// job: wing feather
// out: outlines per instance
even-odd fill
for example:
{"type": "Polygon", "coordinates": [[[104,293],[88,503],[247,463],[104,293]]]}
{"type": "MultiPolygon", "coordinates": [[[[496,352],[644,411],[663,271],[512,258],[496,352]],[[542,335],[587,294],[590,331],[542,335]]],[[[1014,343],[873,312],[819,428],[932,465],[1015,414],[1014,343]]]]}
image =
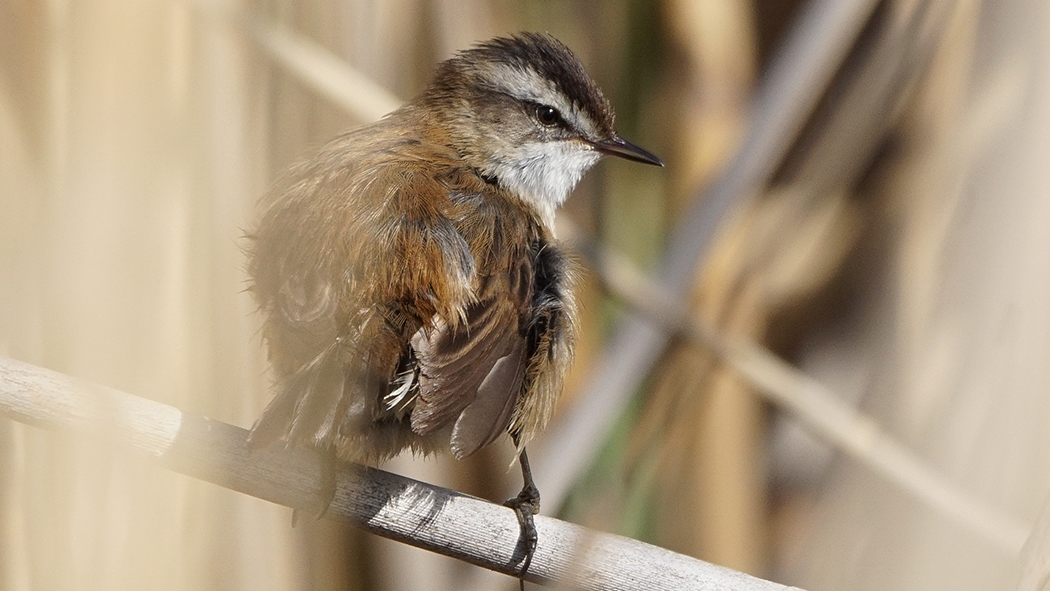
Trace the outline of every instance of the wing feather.
{"type": "Polygon", "coordinates": [[[412,414],[412,429],[418,433],[425,434],[449,424],[473,401],[479,388],[497,361],[513,350],[516,342],[521,340],[514,312],[508,302],[491,299],[487,299],[469,306],[466,315],[466,322],[453,327],[440,320],[432,330],[420,330],[412,340],[420,370],[420,394],[412,414]]]}
{"type": "Polygon", "coordinates": [[[457,458],[467,457],[490,443],[507,430],[522,387],[527,362],[525,352],[524,340],[515,340],[513,350],[497,360],[478,388],[473,402],[465,407],[454,425],[451,437],[451,450],[457,458]]]}
{"type": "Polygon", "coordinates": [[[411,342],[420,367],[420,393],[411,417],[414,432],[425,434],[452,424],[452,449],[458,457],[468,456],[498,437],[509,425],[523,382],[527,366],[525,333],[522,329],[521,309],[529,291],[529,275],[523,268],[483,278],[478,301],[468,307],[465,321],[454,327],[439,321],[434,329],[417,333],[411,342]]]}

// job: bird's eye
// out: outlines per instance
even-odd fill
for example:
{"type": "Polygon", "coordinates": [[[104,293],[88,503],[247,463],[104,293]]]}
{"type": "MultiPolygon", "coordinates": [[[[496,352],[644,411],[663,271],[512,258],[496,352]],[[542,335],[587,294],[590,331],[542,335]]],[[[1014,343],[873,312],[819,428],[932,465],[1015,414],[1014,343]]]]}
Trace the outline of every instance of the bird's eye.
{"type": "Polygon", "coordinates": [[[552,127],[559,124],[562,121],[560,115],[556,109],[550,106],[544,105],[536,105],[536,118],[543,126],[552,127]]]}

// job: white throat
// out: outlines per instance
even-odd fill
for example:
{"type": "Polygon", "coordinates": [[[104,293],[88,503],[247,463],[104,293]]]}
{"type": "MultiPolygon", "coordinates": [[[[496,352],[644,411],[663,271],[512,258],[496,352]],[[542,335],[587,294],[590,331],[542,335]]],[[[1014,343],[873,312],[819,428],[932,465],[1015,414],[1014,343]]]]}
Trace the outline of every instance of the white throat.
{"type": "Polygon", "coordinates": [[[490,163],[490,173],[499,180],[501,185],[535,208],[548,228],[553,230],[554,212],[565,200],[586,171],[600,159],[601,154],[580,141],[533,142],[519,145],[511,157],[490,163]]]}

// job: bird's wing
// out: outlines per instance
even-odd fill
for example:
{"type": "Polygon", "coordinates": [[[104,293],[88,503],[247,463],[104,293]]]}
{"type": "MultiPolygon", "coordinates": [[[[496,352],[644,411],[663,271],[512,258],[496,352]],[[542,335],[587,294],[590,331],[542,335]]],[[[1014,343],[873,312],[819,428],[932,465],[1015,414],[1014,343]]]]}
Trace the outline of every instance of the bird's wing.
{"type": "Polygon", "coordinates": [[[528,275],[520,270],[483,278],[478,301],[467,308],[465,321],[454,327],[439,321],[432,329],[419,331],[412,340],[420,372],[420,391],[411,417],[412,429],[422,435],[453,423],[450,448],[457,457],[466,457],[497,438],[509,425],[521,389],[527,364],[526,341],[521,326],[521,310],[529,291],[528,275]]]}

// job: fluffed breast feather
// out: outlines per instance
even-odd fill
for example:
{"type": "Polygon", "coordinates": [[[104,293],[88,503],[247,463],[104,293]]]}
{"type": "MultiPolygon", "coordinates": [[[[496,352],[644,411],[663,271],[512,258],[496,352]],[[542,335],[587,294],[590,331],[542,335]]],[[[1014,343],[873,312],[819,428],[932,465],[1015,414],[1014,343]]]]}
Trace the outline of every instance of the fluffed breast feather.
{"type": "Polygon", "coordinates": [[[470,247],[438,208],[439,200],[422,196],[447,193],[448,189],[424,171],[424,163],[411,156],[419,142],[395,138],[387,141],[381,150],[374,150],[367,133],[350,133],[334,141],[323,150],[331,155],[314,161],[311,166],[293,168],[289,176],[296,180],[283,189],[273,191],[253,239],[250,273],[256,293],[274,300],[262,302],[265,311],[286,314],[292,322],[307,311],[307,317],[331,315],[338,304],[330,299],[334,296],[344,299],[344,307],[356,301],[368,303],[383,297],[423,298],[418,304],[454,321],[473,298],[475,267],[470,247]],[[365,144],[359,149],[349,149],[351,143],[365,144]]]}
{"type": "Polygon", "coordinates": [[[449,444],[457,456],[467,456],[510,429],[522,444],[547,422],[572,352],[574,317],[567,260],[554,246],[548,231],[512,196],[466,169],[453,151],[417,137],[397,136],[411,110],[401,110],[382,121],[334,139],[314,157],[294,167],[264,200],[261,218],[248,247],[250,288],[266,317],[263,334],[277,379],[277,394],[252,431],[252,444],[265,445],[277,441],[334,448],[343,459],[371,462],[384,459],[407,447],[424,453],[449,444]],[[404,387],[395,408],[383,402],[397,378],[404,387]]]}

